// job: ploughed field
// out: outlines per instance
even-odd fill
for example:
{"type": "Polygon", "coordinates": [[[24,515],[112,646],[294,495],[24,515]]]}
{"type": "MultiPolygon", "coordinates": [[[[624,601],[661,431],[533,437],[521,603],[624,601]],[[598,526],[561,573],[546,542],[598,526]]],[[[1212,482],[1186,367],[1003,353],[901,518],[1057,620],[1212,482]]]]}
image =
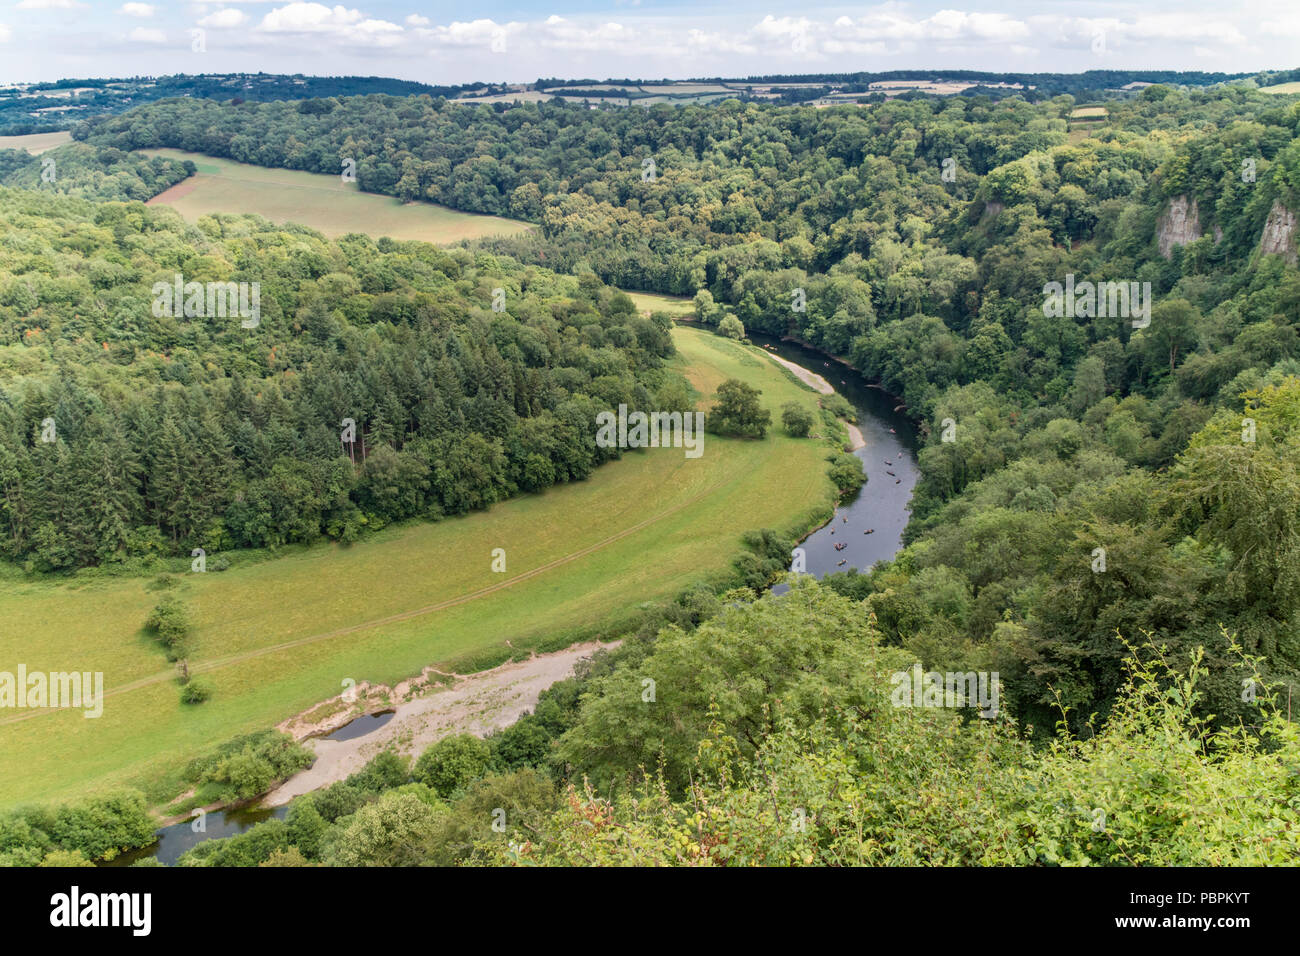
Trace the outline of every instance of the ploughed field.
{"type": "Polygon", "coordinates": [[[461,212],[431,203],[404,203],[394,198],[360,191],[355,183],[345,183],[340,176],[263,167],[176,149],[142,150],[147,155],[194,161],[199,172],[155,197],[148,204],[172,206],[189,222],[211,213],[257,214],[277,223],[295,222],[307,225],[332,238],[355,232],[381,237],[444,244],[487,237],[516,235],[534,228],[531,224],[499,217],[461,212]]]}
{"type": "MultiPolygon", "coordinates": [[[[87,720],[79,710],[9,710],[0,722],[0,806],[64,798],[130,784],[161,797],[184,760],[236,735],[269,727],[342,691],[345,679],[391,684],[432,664],[465,672],[497,664],[512,653],[555,649],[577,639],[605,634],[590,627],[615,620],[643,601],[670,597],[731,561],[748,529],[807,530],[810,510],[833,499],[823,440],[790,438],[777,426],[761,441],[705,437],[702,457],[687,460],[682,448],[645,449],[599,468],[590,480],[511,500],[465,517],[393,527],[348,547],[331,544],[289,550],[271,560],[238,562],[228,571],[186,575],[176,592],[191,607],[197,642],[190,669],[211,681],[215,694],[199,707],[181,705],[174,670],[141,625],[164,593],[149,589],[152,577],[91,578],[80,584],[8,579],[0,588],[0,660],[25,662],[28,672],[103,671],[106,695],[101,718],[87,720]],[[506,572],[491,571],[494,548],[506,550],[506,572]]],[[[817,398],[756,350],[698,329],[677,328],[678,362],[707,405],[718,384],[732,376],[754,384],[778,423],[782,404],[793,399],[815,409],[817,398]]]]}

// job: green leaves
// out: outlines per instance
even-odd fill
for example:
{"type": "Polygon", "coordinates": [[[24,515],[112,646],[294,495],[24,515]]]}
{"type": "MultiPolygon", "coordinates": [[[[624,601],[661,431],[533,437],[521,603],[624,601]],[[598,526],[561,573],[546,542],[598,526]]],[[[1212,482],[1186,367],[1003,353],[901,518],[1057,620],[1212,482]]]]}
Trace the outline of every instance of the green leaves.
{"type": "Polygon", "coordinates": [[[708,412],[706,420],[709,430],[718,434],[757,438],[764,438],[771,419],[771,413],[759,404],[760,390],[737,379],[727,379],[717,387],[714,407],[708,412]]]}

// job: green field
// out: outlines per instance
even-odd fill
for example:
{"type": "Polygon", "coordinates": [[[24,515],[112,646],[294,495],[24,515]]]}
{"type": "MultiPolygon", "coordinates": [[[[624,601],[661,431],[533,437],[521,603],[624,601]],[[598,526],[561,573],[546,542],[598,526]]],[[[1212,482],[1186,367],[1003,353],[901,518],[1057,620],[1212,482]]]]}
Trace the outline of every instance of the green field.
{"type": "Polygon", "coordinates": [[[295,222],[307,225],[332,238],[355,232],[401,240],[417,240],[443,244],[484,237],[517,235],[535,227],[530,224],[494,216],[466,213],[429,203],[403,203],[392,197],[360,192],[355,184],[346,184],[337,176],[263,167],[175,149],[143,150],[147,155],[193,160],[199,173],[151,199],[149,205],[169,205],[191,223],[204,215],[218,212],[234,214],[253,213],[278,223],[295,222]]]}
{"type": "Polygon", "coordinates": [[[24,150],[33,155],[38,155],[49,149],[68,143],[72,141],[71,133],[66,131],[42,133],[15,136],[0,136],[0,149],[15,149],[24,150]]]}
{"type": "MultiPolygon", "coordinates": [[[[216,689],[212,699],[197,707],[182,707],[172,669],[140,626],[160,595],[146,578],[90,578],[82,583],[7,581],[0,594],[0,671],[102,671],[108,696],[101,719],[86,719],[75,711],[17,711],[0,721],[0,805],[65,798],[128,783],[151,790],[187,757],[243,732],[269,727],[338,693],[345,678],[392,683],[432,665],[499,648],[509,639],[516,649],[567,630],[605,621],[647,600],[668,596],[728,564],[748,528],[805,528],[810,508],[831,501],[824,442],[791,439],[775,428],[763,442],[706,437],[702,458],[687,460],[680,449],[641,450],[600,468],[590,480],[516,499],[466,517],[392,528],[352,546],[322,545],[219,573],[187,574],[179,591],[193,610],[198,642],[191,669],[206,674],[216,689]],[[491,550],[506,548],[507,573],[490,572],[491,550]]],[[[817,399],[754,349],[693,328],[674,330],[682,369],[705,397],[726,377],[740,377],[763,389],[763,404],[774,410],[793,399],[814,407],[817,399]]]]}
{"type": "Polygon", "coordinates": [[[657,311],[664,311],[674,316],[687,315],[693,312],[693,302],[692,298],[631,291],[626,292],[632,300],[639,312],[646,314],[657,311]]]}

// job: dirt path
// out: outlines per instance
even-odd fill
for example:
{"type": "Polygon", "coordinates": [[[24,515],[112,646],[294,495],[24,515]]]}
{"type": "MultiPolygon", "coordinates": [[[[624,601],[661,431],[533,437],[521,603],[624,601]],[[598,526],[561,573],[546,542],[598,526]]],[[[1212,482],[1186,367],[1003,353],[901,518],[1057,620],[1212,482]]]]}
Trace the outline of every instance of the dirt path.
{"type": "Polygon", "coordinates": [[[863,434],[857,426],[849,422],[845,422],[845,426],[848,432],[850,439],[850,451],[854,451],[865,446],[866,442],[863,434]]]}
{"type": "MultiPolygon", "coordinates": [[[[392,718],[383,726],[363,736],[348,740],[312,739],[305,745],[318,755],[313,767],[289,779],[265,797],[261,805],[273,807],[288,803],[293,798],[344,779],[392,744],[399,753],[416,756],[437,740],[454,733],[470,733],[480,737],[514,723],[525,711],[535,708],[540,692],[571,675],[577,662],[600,648],[614,648],[619,642],[609,644],[589,643],[459,678],[452,685],[398,704],[392,718]]],[[[324,727],[296,718],[279,727],[299,737],[321,732],[324,727]]],[[[401,683],[390,692],[397,700],[404,696],[401,683]]],[[[372,687],[365,690],[368,695],[389,690],[372,687]]],[[[342,710],[335,724],[344,719],[342,710]]]]}

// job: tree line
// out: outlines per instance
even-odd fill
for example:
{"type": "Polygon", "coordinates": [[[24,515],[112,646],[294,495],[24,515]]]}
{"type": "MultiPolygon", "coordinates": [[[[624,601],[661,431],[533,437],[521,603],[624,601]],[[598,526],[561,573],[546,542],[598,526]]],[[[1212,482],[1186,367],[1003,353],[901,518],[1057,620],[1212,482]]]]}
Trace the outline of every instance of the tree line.
{"type": "Polygon", "coordinates": [[[619,451],[595,446],[595,415],[618,405],[683,411],[694,408],[693,393],[663,362],[673,354],[667,318],[644,319],[628,299],[593,277],[566,277],[485,254],[350,236],[333,243],[308,230],[276,227],[255,217],[212,217],[190,228],[171,210],[133,205],[87,203],[24,190],[0,190],[0,217],[11,240],[0,254],[0,327],[7,367],[0,396],[0,553],[35,570],[55,570],[206,550],[273,547],[327,537],[344,542],[396,520],[461,514],[521,492],[584,478],[619,451]],[[173,278],[260,282],[261,325],[244,329],[238,317],[191,318],[155,313],[150,287],[173,278]],[[492,311],[495,290],[504,290],[504,311],[492,311]]]}

